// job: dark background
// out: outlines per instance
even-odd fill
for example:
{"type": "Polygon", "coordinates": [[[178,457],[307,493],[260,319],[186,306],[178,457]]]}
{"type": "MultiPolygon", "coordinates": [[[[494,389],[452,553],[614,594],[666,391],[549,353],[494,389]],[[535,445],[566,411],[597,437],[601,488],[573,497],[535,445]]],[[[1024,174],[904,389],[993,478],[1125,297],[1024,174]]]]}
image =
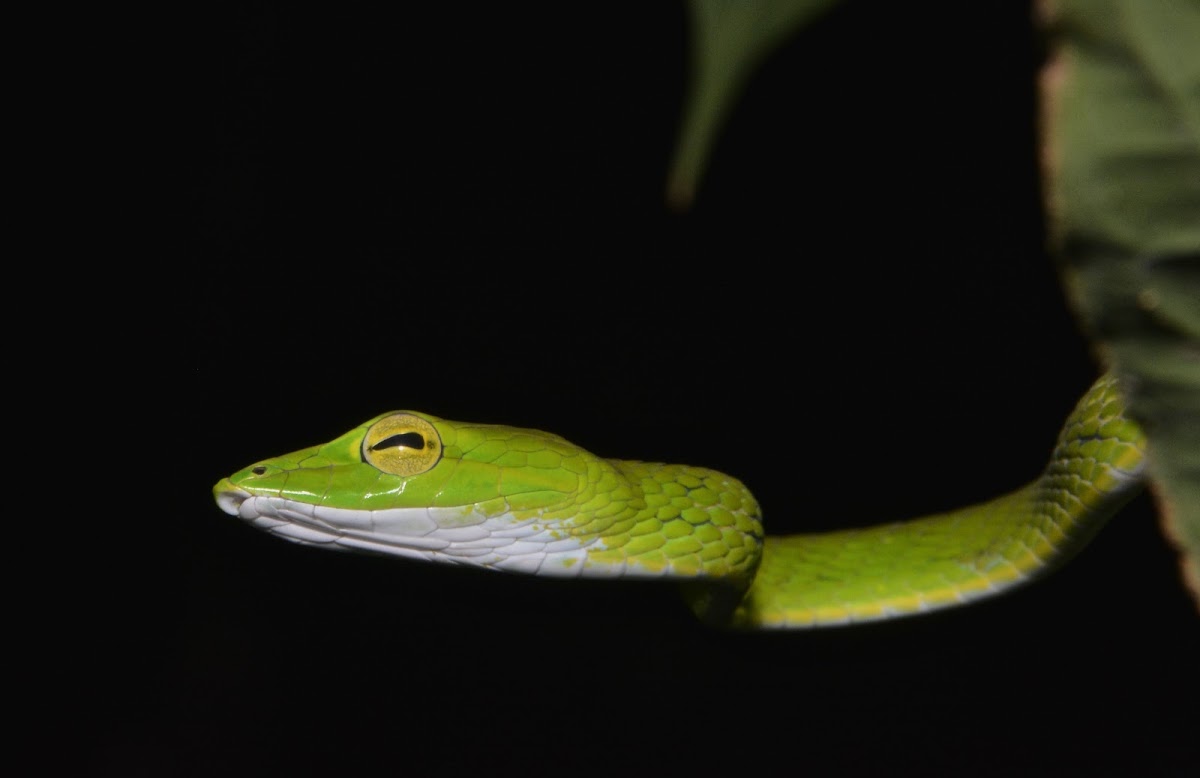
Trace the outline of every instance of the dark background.
{"type": "Polygon", "coordinates": [[[553,430],[602,455],[704,464],[740,476],[757,494],[775,534],[875,523],[946,509],[1013,488],[1038,473],[1063,418],[1097,372],[1045,253],[1035,146],[1035,73],[1043,55],[1022,2],[899,4],[849,1],[769,58],[735,107],[693,210],[672,214],[662,198],[686,83],[687,19],[683,6],[404,10],[214,6],[162,20],[145,105],[160,180],[150,195],[163,214],[158,299],[178,347],[161,356],[157,395],[177,410],[145,420],[147,434],[171,442],[171,467],[154,470],[157,499],[141,501],[105,581],[95,670],[79,682],[91,725],[82,742],[92,775],[592,774],[753,771],[762,774],[1182,775],[1200,751],[1187,703],[1196,699],[1200,627],[1148,498],[1139,498],[1062,573],[1002,599],[928,617],[859,628],[788,634],[728,635],[698,626],[671,587],[632,583],[544,581],[325,552],[279,542],[218,512],[209,491],[215,481],[257,459],[321,442],[389,408],[553,430]]]}

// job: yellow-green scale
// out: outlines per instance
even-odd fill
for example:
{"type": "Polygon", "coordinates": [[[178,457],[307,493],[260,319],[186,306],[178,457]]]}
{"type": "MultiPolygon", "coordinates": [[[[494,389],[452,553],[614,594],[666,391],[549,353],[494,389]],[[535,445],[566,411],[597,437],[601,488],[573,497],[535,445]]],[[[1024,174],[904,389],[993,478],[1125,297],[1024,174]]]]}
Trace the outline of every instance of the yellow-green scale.
{"type": "Polygon", "coordinates": [[[596,534],[601,543],[588,554],[588,566],[623,565],[629,572],[668,577],[742,580],[753,574],[761,552],[763,529],[757,501],[740,481],[720,472],[698,467],[620,460],[599,460],[596,467],[607,470],[599,480],[590,511],[569,522],[573,534],[596,534]],[[622,506],[619,513],[611,512],[606,501],[622,506]]]}

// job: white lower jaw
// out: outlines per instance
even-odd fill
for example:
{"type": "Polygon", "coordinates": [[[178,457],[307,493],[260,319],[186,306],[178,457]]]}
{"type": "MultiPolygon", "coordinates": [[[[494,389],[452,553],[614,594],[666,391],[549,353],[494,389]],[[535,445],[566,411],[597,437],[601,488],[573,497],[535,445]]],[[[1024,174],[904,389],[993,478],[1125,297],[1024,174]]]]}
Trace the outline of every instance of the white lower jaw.
{"type": "Polygon", "coordinates": [[[222,510],[289,541],[328,548],[374,553],[444,563],[469,565],[515,572],[568,577],[622,575],[624,565],[598,567],[587,564],[588,550],[604,548],[600,541],[583,542],[558,530],[549,529],[537,518],[519,520],[506,515],[488,517],[464,508],[402,508],[382,510],[351,510],[311,505],[278,497],[256,496],[239,490],[222,493],[216,500],[222,510]]]}

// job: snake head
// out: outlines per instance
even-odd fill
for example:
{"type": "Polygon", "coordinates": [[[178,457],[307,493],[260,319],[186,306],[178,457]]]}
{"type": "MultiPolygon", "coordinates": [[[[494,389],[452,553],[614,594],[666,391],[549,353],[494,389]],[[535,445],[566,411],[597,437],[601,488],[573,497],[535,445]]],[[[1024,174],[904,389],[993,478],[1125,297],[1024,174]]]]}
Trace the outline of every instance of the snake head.
{"type": "Polygon", "coordinates": [[[378,415],[328,443],[255,463],[218,482],[212,491],[220,509],[285,539],[311,545],[546,574],[578,575],[577,565],[595,539],[573,522],[583,502],[594,500],[611,465],[555,435],[510,427],[454,422],[408,410],[378,415]]]}

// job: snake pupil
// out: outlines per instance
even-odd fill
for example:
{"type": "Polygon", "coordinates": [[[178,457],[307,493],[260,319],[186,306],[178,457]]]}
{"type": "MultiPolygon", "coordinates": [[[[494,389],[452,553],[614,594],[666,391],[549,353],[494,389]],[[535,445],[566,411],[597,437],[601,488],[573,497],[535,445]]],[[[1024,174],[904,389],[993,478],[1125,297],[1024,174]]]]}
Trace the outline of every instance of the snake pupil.
{"type": "Polygon", "coordinates": [[[406,447],[419,450],[425,448],[425,441],[421,434],[416,432],[408,432],[399,434],[392,435],[371,446],[371,451],[378,451],[382,449],[394,447],[406,447]]]}

